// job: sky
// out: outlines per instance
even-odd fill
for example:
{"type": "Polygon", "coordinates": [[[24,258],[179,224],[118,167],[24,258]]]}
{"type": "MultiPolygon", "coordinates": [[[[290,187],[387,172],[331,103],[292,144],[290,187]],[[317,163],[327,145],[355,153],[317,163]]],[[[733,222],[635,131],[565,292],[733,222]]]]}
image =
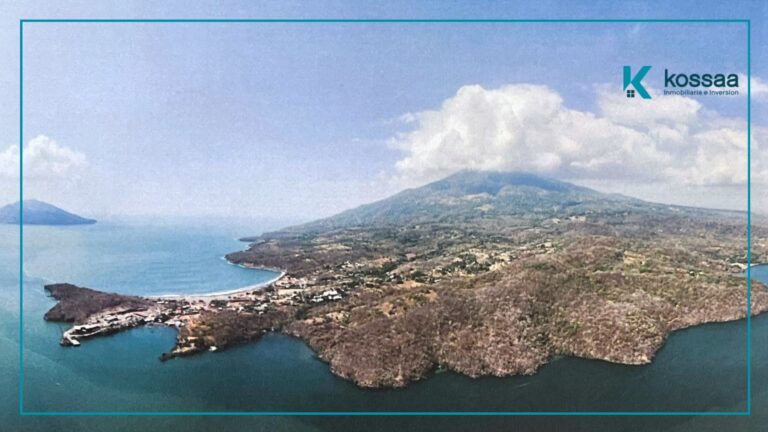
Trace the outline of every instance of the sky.
{"type": "MultiPolygon", "coordinates": [[[[325,216],[433,181],[462,169],[526,171],[659,202],[746,210],[747,25],[732,23],[31,23],[24,26],[24,194],[87,216],[220,217],[250,216],[295,221],[325,216]],[[739,73],[742,96],[692,97],[662,95],[664,69],[686,73],[739,73]],[[622,66],[653,65],[644,82],[654,97],[650,100],[624,97],[622,66]]],[[[161,5],[131,1],[118,3],[32,2],[5,6],[0,29],[0,48],[6,61],[0,63],[3,103],[0,107],[0,203],[18,200],[19,126],[18,18],[752,18],[753,209],[767,214],[768,159],[760,151],[768,145],[768,71],[764,64],[767,8],[764,2],[716,2],[624,3],[619,11],[609,2],[542,2],[528,9],[505,2],[438,2],[363,4],[356,2],[267,3],[239,2],[165,2],[161,5]]]]}

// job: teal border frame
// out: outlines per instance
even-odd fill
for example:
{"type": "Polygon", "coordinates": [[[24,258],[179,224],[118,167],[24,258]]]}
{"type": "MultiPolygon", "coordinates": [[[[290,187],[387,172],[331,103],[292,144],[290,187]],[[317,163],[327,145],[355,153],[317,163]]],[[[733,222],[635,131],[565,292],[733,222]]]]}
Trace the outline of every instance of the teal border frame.
{"type": "Polygon", "coordinates": [[[20,19],[19,24],[19,140],[20,164],[19,191],[20,209],[19,238],[20,242],[19,263],[19,416],[25,416],[565,416],[751,416],[751,382],[752,378],[751,321],[751,20],[747,19],[20,19]],[[23,312],[23,198],[23,47],[24,23],[735,23],[746,24],[747,38],[747,227],[747,409],[743,411],[210,411],[25,411],[23,404],[24,391],[23,348],[24,335],[23,312]]]}

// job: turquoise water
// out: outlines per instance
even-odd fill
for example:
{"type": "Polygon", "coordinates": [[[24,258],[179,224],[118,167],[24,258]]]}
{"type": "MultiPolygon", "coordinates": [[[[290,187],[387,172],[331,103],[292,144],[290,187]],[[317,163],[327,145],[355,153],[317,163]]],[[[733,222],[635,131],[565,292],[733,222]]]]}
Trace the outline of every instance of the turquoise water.
{"type": "MultiPolygon", "coordinates": [[[[270,278],[273,274],[234,267],[221,260],[223,254],[246,246],[235,238],[260,231],[259,227],[103,223],[84,227],[25,227],[24,370],[24,406],[26,411],[204,411],[387,410],[410,411],[452,410],[679,411],[734,411],[746,408],[746,321],[701,326],[673,334],[651,365],[636,367],[572,358],[556,359],[532,377],[484,378],[475,380],[452,373],[440,373],[402,390],[365,391],[333,376],[301,341],[281,335],[269,335],[260,342],[229,350],[161,363],[156,357],[174,344],[174,332],[164,328],[141,328],[84,343],[78,350],[57,345],[64,325],[44,322],[41,315],[54,304],[41,289],[48,281],[65,281],[127,294],[154,294],[219,291],[253,284],[270,278]]],[[[18,229],[0,225],[0,343],[2,430],[152,430],[164,427],[173,430],[337,430],[341,428],[375,430],[426,430],[509,429],[512,425],[535,430],[636,431],[764,430],[768,420],[768,351],[763,344],[768,334],[768,315],[753,319],[753,416],[749,418],[722,417],[602,418],[534,418],[518,417],[470,419],[417,417],[360,419],[332,417],[192,418],[174,417],[18,418],[18,229]]],[[[754,276],[768,281],[768,266],[753,269],[754,276]]]]}
{"type": "Polygon", "coordinates": [[[31,278],[55,282],[67,281],[82,286],[115,292],[146,295],[217,292],[263,283],[278,275],[274,272],[243,268],[232,265],[222,258],[228,253],[248,246],[236,239],[243,236],[242,231],[204,226],[182,226],[147,224],[116,224],[107,222],[93,225],[64,227],[38,226],[25,227],[24,273],[31,278]]]}

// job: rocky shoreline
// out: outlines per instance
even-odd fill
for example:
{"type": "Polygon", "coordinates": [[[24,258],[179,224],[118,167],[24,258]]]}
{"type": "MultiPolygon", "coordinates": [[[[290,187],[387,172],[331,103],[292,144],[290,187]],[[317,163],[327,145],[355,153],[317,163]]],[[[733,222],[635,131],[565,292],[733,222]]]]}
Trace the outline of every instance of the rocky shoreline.
{"type": "MultiPolygon", "coordinates": [[[[306,341],[320,359],[328,363],[333,373],[366,388],[399,387],[424,378],[437,368],[452,370],[469,376],[533,374],[553,356],[568,355],[631,365],[648,364],[672,331],[704,323],[731,321],[744,318],[744,279],[728,274],[702,284],[682,272],[667,275],[658,288],[663,290],[666,283],[676,285],[681,277],[701,301],[688,305],[665,304],[659,297],[635,298],[631,304],[614,299],[600,298],[573,290],[573,277],[563,263],[585,269],[584,274],[598,275],[582,281],[595,289],[612,290],[616,284],[654,285],[661,282],[654,276],[602,273],[594,269],[616,254],[609,239],[591,239],[603,243],[586,256],[581,249],[567,254],[535,253],[494,271],[474,276],[458,284],[452,279],[433,285],[425,284],[410,288],[394,287],[373,291],[335,291],[321,302],[312,302],[328,287],[314,288],[312,283],[289,275],[260,291],[236,293],[225,299],[154,299],[100,292],[67,284],[46,285],[46,290],[60,302],[44,315],[46,320],[70,322],[74,325],[62,335],[62,346],[79,346],[81,340],[113,333],[143,325],[166,325],[178,330],[175,347],[160,356],[160,361],[218,350],[259,340],[267,332],[280,331],[306,341]],[[404,311],[381,313],[381,306],[401,301],[404,290],[421,301],[400,305],[404,311]],[[537,300],[537,292],[551,298],[537,300]]],[[[753,281],[752,315],[768,311],[768,295],[762,285],[753,281]]]]}

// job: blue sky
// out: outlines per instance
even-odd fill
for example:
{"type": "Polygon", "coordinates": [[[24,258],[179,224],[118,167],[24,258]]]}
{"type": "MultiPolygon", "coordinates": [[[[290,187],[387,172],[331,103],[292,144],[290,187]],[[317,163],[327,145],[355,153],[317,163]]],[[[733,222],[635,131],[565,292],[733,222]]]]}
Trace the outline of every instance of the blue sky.
{"type": "MultiPolygon", "coordinates": [[[[247,214],[256,217],[310,219],[370,201],[461,168],[523,169],[654,200],[739,209],[745,204],[740,177],[729,168],[739,163],[738,149],[717,165],[703,159],[716,157],[705,146],[730,146],[725,136],[736,136],[747,114],[745,97],[691,98],[694,102],[656,96],[653,104],[627,114],[621,91],[622,65],[654,65],[645,83],[660,90],[664,71],[746,73],[746,27],[738,24],[274,24],[25,24],[25,146],[34,139],[40,162],[25,179],[25,193],[86,214],[207,215],[247,214]],[[513,109],[520,118],[539,113],[542,100],[552,100],[551,121],[508,124],[498,114],[513,109]],[[566,145],[537,144],[563,135],[578,142],[581,159],[566,145]],[[675,151],[676,140],[696,141],[696,147],[675,151]],[[614,152],[611,142],[620,147],[625,139],[636,143],[622,152],[614,152]],[[451,130],[462,131],[459,145],[445,137],[451,130]],[[474,123],[487,125],[495,134],[470,130],[474,123]],[[683,134],[676,138],[658,138],[671,130],[683,134]],[[507,143],[506,135],[529,133],[507,143]],[[621,117],[648,117],[646,123],[621,117]],[[656,168],[664,175],[645,175],[656,168]]],[[[718,2],[626,3],[617,11],[611,2],[542,2],[529,9],[502,3],[420,2],[363,8],[356,2],[270,3],[262,6],[244,2],[182,4],[169,1],[158,7],[132,2],[87,4],[33,2],[4,11],[0,39],[4,59],[0,71],[4,100],[14,102],[0,106],[0,154],[18,141],[18,18],[88,17],[111,18],[375,18],[479,18],[753,18],[753,41],[765,40],[766,7],[760,2],[738,2],[725,6],[718,2]]],[[[765,44],[753,43],[753,76],[765,77],[765,44]]],[[[18,199],[10,175],[0,180],[0,201],[18,199]]],[[[764,124],[765,101],[753,102],[754,124],[764,124]]]]}

